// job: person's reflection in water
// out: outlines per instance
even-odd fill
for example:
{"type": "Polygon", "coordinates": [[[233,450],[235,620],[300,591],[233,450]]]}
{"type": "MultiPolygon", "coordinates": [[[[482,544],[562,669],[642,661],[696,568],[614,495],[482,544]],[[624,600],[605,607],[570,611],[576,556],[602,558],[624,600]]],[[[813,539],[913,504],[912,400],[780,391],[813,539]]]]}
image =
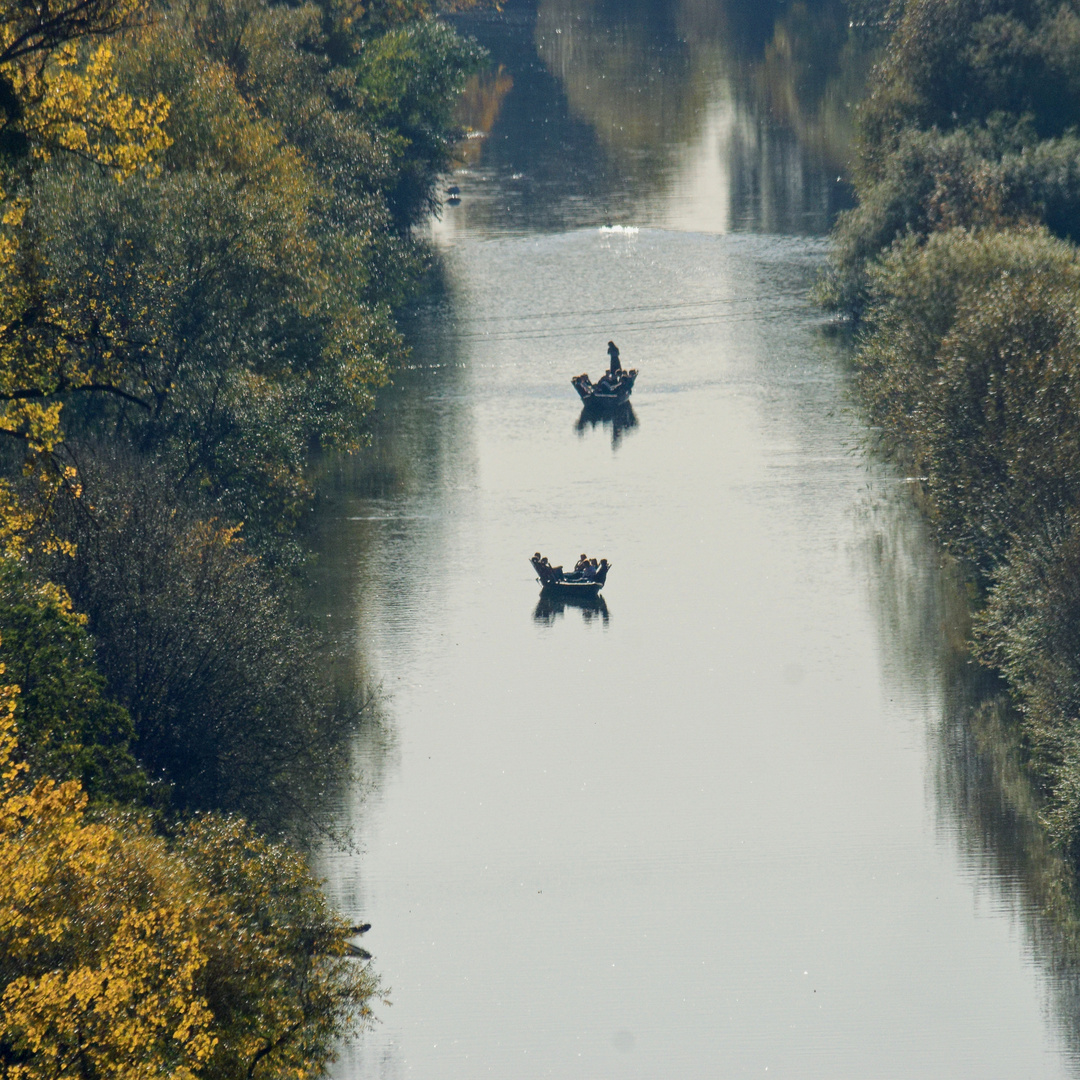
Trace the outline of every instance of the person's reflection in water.
{"type": "Polygon", "coordinates": [[[595,622],[598,618],[606,628],[610,619],[609,611],[603,596],[585,598],[549,596],[541,595],[533,614],[534,621],[545,626],[552,626],[557,619],[564,616],[567,608],[575,608],[581,611],[583,621],[587,624],[595,622]]]}
{"type": "Polygon", "coordinates": [[[638,426],[638,420],[632,406],[628,402],[609,410],[599,410],[586,405],[582,410],[578,420],[575,425],[575,431],[581,436],[600,425],[611,428],[613,448],[617,448],[620,441],[626,432],[638,426]]]}

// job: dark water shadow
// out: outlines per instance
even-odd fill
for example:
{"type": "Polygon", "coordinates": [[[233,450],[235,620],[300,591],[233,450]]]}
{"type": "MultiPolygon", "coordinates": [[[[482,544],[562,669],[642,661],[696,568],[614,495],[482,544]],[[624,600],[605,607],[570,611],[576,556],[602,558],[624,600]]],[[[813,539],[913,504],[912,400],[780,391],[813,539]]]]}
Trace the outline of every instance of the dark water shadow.
{"type": "Polygon", "coordinates": [[[617,448],[625,433],[637,427],[639,422],[631,404],[628,402],[614,408],[600,408],[588,405],[584,406],[575,425],[575,431],[581,436],[599,426],[610,429],[613,449],[617,448]]]}
{"type": "Polygon", "coordinates": [[[610,617],[609,610],[603,597],[569,597],[541,595],[533,613],[533,620],[541,625],[550,626],[565,615],[567,608],[580,609],[584,623],[589,624],[599,620],[605,628],[609,625],[610,617]]]}

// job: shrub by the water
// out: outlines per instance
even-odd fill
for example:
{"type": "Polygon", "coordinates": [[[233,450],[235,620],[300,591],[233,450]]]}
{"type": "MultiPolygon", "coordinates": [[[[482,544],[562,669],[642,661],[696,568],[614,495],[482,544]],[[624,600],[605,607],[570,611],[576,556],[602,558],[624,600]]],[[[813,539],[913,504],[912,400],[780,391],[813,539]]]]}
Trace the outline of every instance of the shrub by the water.
{"type": "Polygon", "coordinates": [[[865,101],[857,108],[858,139],[852,167],[859,205],[839,219],[831,272],[821,294],[833,309],[858,317],[865,304],[868,266],[882,250],[911,233],[920,239],[942,227],[1045,223],[1060,236],[1076,236],[1080,215],[1075,119],[1080,109],[1080,11],[1046,0],[908,0],[894,6],[894,31],[873,74],[865,101]]]}
{"type": "Polygon", "coordinates": [[[1052,833],[1075,865],[1080,865],[1080,632],[1080,520],[1074,510],[1051,519],[1016,542],[996,570],[987,604],[976,620],[976,650],[981,659],[1001,671],[1007,677],[1022,711],[1027,749],[1037,764],[1047,799],[1046,817],[1052,833]]]}
{"type": "Polygon", "coordinates": [[[977,620],[977,656],[1005,676],[1021,719],[1022,740],[1052,834],[1080,872],[1080,371],[1080,152],[1074,121],[1080,110],[1080,10],[1048,0],[908,0],[889,6],[892,33],[860,110],[854,178],[860,204],[837,222],[831,268],[820,290],[826,304],[858,324],[856,365],[858,390],[887,449],[921,478],[923,501],[943,543],[969,567],[986,603],[977,620]]]}
{"type": "Polygon", "coordinates": [[[969,232],[956,229],[933,234],[922,246],[911,239],[890,251],[872,267],[867,331],[857,354],[860,384],[872,415],[925,478],[928,500],[945,541],[955,554],[987,573],[1003,555],[1011,537],[1080,498],[1080,328],[1076,300],[1080,290],[1080,259],[1075,248],[1040,229],[969,232]]]}

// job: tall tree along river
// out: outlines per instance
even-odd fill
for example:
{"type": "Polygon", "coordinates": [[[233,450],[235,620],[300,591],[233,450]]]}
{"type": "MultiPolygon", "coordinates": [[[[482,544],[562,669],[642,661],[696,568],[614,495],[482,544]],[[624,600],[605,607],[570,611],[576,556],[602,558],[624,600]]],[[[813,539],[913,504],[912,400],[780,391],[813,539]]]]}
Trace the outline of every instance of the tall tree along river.
{"type": "Polygon", "coordinates": [[[849,195],[841,179],[849,110],[862,70],[841,6],[541,0],[459,20],[491,50],[491,68],[470,87],[460,200],[431,225],[446,286],[409,324],[413,362],[381,400],[371,451],[341,480],[319,519],[321,606],[384,701],[353,742],[354,784],[328,809],[333,823],[353,829],[355,849],[321,851],[317,864],[337,905],[374,925],[365,939],[390,995],[373,1030],[342,1051],[338,1079],[611,1078],[1036,1078],[1080,1075],[1075,953],[1045,909],[1057,868],[1036,831],[1003,792],[1023,789],[1015,762],[991,722],[973,723],[979,678],[963,652],[965,604],[922,529],[908,479],[875,462],[850,391],[844,350],[807,294],[826,254],[826,231],[849,195]],[[613,561],[602,610],[542,605],[528,558],[535,549],[571,565],[581,551],[613,561]],[[609,337],[640,375],[626,423],[583,420],[569,377],[603,369],[609,337]]]}

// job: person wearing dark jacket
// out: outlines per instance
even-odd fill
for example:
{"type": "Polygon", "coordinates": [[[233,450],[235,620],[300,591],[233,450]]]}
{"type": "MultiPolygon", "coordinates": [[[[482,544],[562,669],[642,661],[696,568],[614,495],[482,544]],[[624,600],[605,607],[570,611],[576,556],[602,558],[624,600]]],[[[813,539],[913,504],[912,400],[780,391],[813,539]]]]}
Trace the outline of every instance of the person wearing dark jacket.
{"type": "Polygon", "coordinates": [[[610,373],[613,377],[621,373],[622,369],[619,350],[613,341],[609,341],[607,350],[609,357],[609,369],[610,373]]]}

